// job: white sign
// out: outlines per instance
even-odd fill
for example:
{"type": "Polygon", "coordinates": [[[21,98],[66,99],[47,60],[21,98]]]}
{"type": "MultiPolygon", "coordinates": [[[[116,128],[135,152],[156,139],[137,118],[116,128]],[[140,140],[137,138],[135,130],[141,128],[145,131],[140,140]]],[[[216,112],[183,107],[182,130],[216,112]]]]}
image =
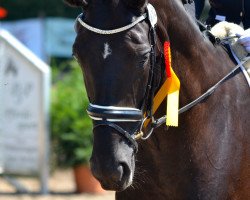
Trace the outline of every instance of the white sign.
{"type": "Polygon", "coordinates": [[[18,41],[5,31],[0,31],[0,146],[1,144],[0,151],[0,169],[6,174],[31,175],[41,175],[48,167],[48,142],[49,138],[48,133],[48,121],[49,99],[50,73],[49,67],[39,59],[18,41]]]}

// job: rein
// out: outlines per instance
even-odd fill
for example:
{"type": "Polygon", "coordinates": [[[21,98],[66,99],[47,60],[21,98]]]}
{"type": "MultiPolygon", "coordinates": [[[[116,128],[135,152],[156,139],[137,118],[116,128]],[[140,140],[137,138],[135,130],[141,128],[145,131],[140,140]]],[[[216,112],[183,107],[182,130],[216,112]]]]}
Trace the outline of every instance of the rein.
{"type": "MultiPolygon", "coordinates": [[[[244,60],[241,62],[236,66],[225,76],[213,86],[210,88],[204,93],[196,99],[191,102],[185,106],[180,109],[178,113],[180,114],[185,112],[189,110],[193,107],[199,103],[200,103],[205,99],[214,93],[217,88],[228,79],[232,76],[234,76],[237,70],[241,68],[243,65],[245,63],[250,60],[250,57],[249,57],[245,60],[244,60]]],[[[166,115],[156,120],[154,121],[156,122],[152,122],[152,125],[155,129],[156,128],[160,126],[164,123],[166,119],[166,115]]]]}

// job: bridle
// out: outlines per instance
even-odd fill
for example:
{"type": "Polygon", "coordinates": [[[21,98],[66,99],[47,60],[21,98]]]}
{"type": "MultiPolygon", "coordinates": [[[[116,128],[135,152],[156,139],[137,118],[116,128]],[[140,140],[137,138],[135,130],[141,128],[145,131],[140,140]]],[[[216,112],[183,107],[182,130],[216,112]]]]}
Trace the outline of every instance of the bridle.
{"type": "MultiPolygon", "coordinates": [[[[77,21],[84,27],[90,31],[99,34],[105,34],[107,35],[114,34],[125,31],[135,26],[135,25],[148,18],[150,26],[150,43],[151,47],[150,58],[150,63],[149,76],[147,86],[142,105],[140,109],[128,107],[105,106],[101,105],[89,104],[87,111],[88,115],[95,121],[94,125],[94,129],[100,126],[108,126],[114,129],[121,135],[127,139],[131,144],[137,153],[138,147],[136,140],[141,138],[145,140],[150,137],[154,129],[158,127],[164,123],[166,119],[166,115],[158,119],[154,119],[153,112],[154,100],[154,96],[156,88],[153,83],[154,75],[154,71],[156,60],[156,35],[155,28],[157,21],[157,17],[156,12],[154,8],[151,4],[147,4],[147,13],[144,14],[136,19],[135,21],[128,25],[117,29],[111,30],[103,30],[95,28],[89,25],[82,21],[83,14],[78,16],[77,21]],[[124,122],[131,123],[136,123],[134,130],[129,132],[123,129],[119,124],[124,122]],[[143,128],[148,121],[150,121],[150,129],[145,137],[143,133],[143,128]]],[[[247,59],[237,63],[239,64],[233,68],[230,72],[204,93],[200,96],[191,102],[180,109],[178,113],[180,114],[185,112],[204,100],[212,94],[220,85],[233,76],[239,72],[244,63],[250,60],[250,57],[247,59]]],[[[163,89],[165,83],[161,86],[160,90],[165,90],[163,89]]]]}
{"type": "MultiPolygon", "coordinates": [[[[153,86],[154,66],[155,68],[156,57],[155,53],[156,39],[155,27],[157,22],[157,17],[156,12],[154,8],[151,4],[147,4],[146,12],[131,23],[123,27],[111,30],[103,30],[93,27],[89,25],[83,21],[83,14],[78,16],[77,20],[82,26],[88,30],[97,34],[107,35],[116,34],[130,29],[139,23],[146,19],[148,19],[150,26],[150,43],[151,47],[150,56],[150,65],[148,81],[146,90],[141,108],[141,109],[126,107],[107,106],[91,104],[91,102],[87,108],[87,112],[91,119],[95,121],[94,129],[100,126],[107,126],[111,127],[128,140],[132,144],[135,151],[137,151],[138,147],[137,143],[135,140],[140,138],[144,139],[142,131],[144,123],[147,119],[153,119],[152,109],[153,101],[153,97],[155,90],[153,86]],[[125,130],[119,125],[116,123],[122,123],[124,122],[130,123],[131,122],[136,123],[134,130],[129,132],[125,130]]],[[[152,128],[151,132],[154,130],[152,128]]]]}

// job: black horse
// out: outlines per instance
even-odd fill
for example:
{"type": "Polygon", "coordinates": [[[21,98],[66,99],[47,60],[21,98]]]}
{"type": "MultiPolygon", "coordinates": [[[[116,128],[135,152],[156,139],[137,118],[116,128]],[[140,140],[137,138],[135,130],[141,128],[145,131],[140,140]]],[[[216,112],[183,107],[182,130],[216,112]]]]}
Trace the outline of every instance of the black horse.
{"type": "MultiPolygon", "coordinates": [[[[70,5],[83,7],[84,14],[77,19],[76,26],[77,35],[73,48],[73,52],[82,69],[89,99],[91,103],[88,110],[89,115],[93,118],[94,127],[93,131],[94,139],[93,151],[91,159],[91,168],[94,175],[100,182],[104,189],[117,191],[116,195],[117,199],[202,199],[250,199],[250,125],[249,121],[250,107],[249,89],[243,75],[237,70],[228,79],[224,81],[216,91],[185,113],[180,114],[179,127],[175,128],[163,125],[155,129],[151,137],[147,140],[138,140],[138,147],[135,139],[142,131],[146,134],[157,124],[152,117],[153,97],[165,82],[166,76],[164,71],[163,48],[164,41],[170,41],[172,53],[172,67],[181,81],[180,102],[181,107],[195,99],[220,80],[233,69],[234,64],[221,46],[213,44],[202,35],[195,23],[186,12],[180,0],[154,0],[150,1],[153,7],[145,0],[66,0],[70,5]],[[147,128],[141,129],[144,116],[152,119],[147,128]],[[155,25],[154,7],[158,16],[157,25],[155,25]]],[[[162,102],[155,114],[156,118],[165,114],[166,104],[162,102]]]]}

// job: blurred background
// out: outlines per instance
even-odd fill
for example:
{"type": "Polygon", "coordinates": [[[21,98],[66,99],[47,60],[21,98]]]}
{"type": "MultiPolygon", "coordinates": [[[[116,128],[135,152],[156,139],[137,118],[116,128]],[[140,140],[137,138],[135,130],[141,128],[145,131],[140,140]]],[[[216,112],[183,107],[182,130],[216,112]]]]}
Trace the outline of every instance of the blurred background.
{"type": "Polygon", "coordinates": [[[85,111],[88,105],[88,101],[83,82],[81,70],[77,63],[72,58],[72,45],[75,38],[74,25],[76,17],[81,13],[81,9],[68,7],[62,0],[16,0],[12,1],[6,0],[0,0],[0,30],[8,31],[9,35],[2,31],[0,36],[0,199],[4,200],[13,199],[27,200],[32,199],[69,199],[73,200],[80,199],[114,199],[114,192],[109,192],[102,190],[99,184],[91,175],[88,162],[92,149],[92,124],[85,111]],[[46,71],[45,75],[34,71],[34,68],[46,71]],[[29,49],[37,58],[33,58],[25,49],[29,49]],[[24,49],[20,46],[18,42],[25,46],[24,49]],[[12,37],[19,40],[15,42],[12,37]]]}

